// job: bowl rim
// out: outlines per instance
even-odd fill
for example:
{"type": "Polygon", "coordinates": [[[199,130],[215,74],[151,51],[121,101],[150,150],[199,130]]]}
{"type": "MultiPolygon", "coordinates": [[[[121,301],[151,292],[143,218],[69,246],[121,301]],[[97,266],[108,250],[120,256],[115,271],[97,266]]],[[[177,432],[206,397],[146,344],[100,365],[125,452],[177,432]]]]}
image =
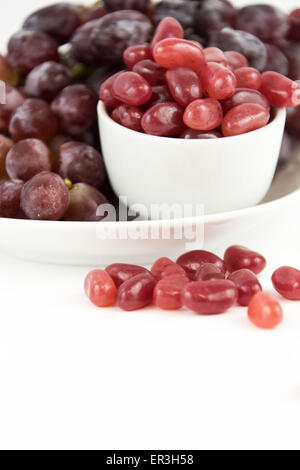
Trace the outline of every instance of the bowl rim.
{"type": "Polygon", "coordinates": [[[253,137],[261,135],[261,134],[269,131],[271,132],[273,128],[280,124],[280,122],[285,122],[287,113],[286,108],[273,108],[274,111],[273,118],[267,125],[253,131],[239,135],[212,139],[181,139],[174,137],[170,137],[156,136],[132,130],[121,125],[116,122],[109,116],[107,108],[103,101],[99,100],[97,107],[98,117],[104,120],[118,131],[128,135],[129,136],[134,136],[138,139],[146,139],[161,142],[162,140],[170,145],[174,143],[177,145],[206,145],[209,141],[209,145],[220,145],[226,141],[226,143],[241,140],[241,141],[246,140],[249,136],[253,137]]]}

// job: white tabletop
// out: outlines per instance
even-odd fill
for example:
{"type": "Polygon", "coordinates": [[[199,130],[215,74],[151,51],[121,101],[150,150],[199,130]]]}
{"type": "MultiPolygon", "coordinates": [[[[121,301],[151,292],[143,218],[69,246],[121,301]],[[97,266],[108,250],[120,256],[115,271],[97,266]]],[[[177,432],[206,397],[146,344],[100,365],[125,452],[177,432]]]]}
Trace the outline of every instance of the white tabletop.
{"type": "MultiPolygon", "coordinates": [[[[248,322],[245,309],[234,309],[227,314],[208,318],[185,312],[163,312],[153,309],[132,313],[125,313],[113,308],[102,310],[93,307],[85,297],[82,290],[83,280],[89,269],[35,264],[16,260],[0,254],[0,447],[6,449],[164,449],[277,449],[300,448],[299,426],[300,416],[300,303],[283,302],[285,316],[283,324],[275,331],[260,331],[248,322]]],[[[292,220],[284,240],[278,240],[278,246],[267,253],[269,265],[261,279],[265,286],[270,286],[270,276],[273,270],[284,263],[300,267],[299,239],[300,229],[292,220]]],[[[49,2],[33,0],[22,3],[12,0],[6,6],[1,22],[7,25],[0,35],[16,29],[25,11],[49,2]]]]}
{"type": "MultiPolygon", "coordinates": [[[[300,383],[299,368],[300,346],[300,303],[283,302],[285,317],[283,324],[276,331],[260,331],[248,322],[245,309],[236,308],[224,315],[206,318],[187,312],[164,312],[152,309],[127,314],[116,309],[98,309],[92,306],[82,292],[83,279],[89,268],[82,268],[42,265],[20,261],[0,255],[0,288],[1,307],[0,322],[0,448],[24,448],[177,449],[300,448],[298,426],[300,415],[300,383]]],[[[289,250],[283,241],[278,243],[278,253],[268,254],[269,267],[261,279],[265,287],[269,284],[270,273],[279,265],[300,263],[298,246],[287,238],[289,250]]],[[[299,230],[293,234],[299,238],[299,230]]]]}

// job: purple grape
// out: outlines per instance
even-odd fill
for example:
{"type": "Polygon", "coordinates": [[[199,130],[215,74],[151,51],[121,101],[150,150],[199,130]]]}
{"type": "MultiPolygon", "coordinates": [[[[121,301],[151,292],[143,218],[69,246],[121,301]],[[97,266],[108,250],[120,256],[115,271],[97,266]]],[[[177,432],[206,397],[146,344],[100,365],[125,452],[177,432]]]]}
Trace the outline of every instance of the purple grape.
{"type": "Polygon", "coordinates": [[[131,10],[146,11],[148,7],[150,4],[150,0],[104,0],[104,4],[107,9],[111,11],[126,10],[131,10]]]}
{"type": "Polygon", "coordinates": [[[99,130],[98,125],[96,122],[92,127],[87,130],[77,138],[79,141],[88,145],[95,148],[96,150],[100,151],[101,146],[100,141],[99,130]]]}
{"type": "Polygon", "coordinates": [[[195,16],[197,7],[196,2],[188,2],[185,0],[165,0],[156,4],[153,10],[152,15],[152,19],[155,25],[158,25],[163,18],[168,17],[174,17],[182,25],[183,29],[191,34],[194,29],[195,16]]]}
{"type": "Polygon", "coordinates": [[[285,37],[289,29],[289,20],[287,15],[280,9],[270,5],[258,4],[244,7],[238,11],[236,19],[236,28],[242,30],[246,31],[258,37],[265,42],[270,42],[275,38],[285,37]]]}
{"type": "Polygon", "coordinates": [[[291,136],[297,139],[300,139],[300,107],[295,107],[297,108],[294,108],[289,112],[287,116],[286,127],[286,132],[291,136]]]}
{"type": "Polygon", "coordinates": [[[36,175],[24,185],[21,195],[21,207],[28,218],[35,220],[60,220],[65,214],[69,206],[70,200],[70,194],[66,185],[60,176],[54,173],[45,171],[36,175]]]}
{"type": "Polygon", "coordinates": [[[267,62],[267,53],[266,48],[262,41],[253,35],[244,31],[234,30],[227,27],[220,31],[212,34],[210,45],[211,46],[217,47],[224,51],[236,51],[244,55],[248,60],[250,67],[254,67],[260,71],[264,70],[267,62]]]}
{"type": "Polygon", "coordinates": [[[0,217],[11,218],[25,218],[25,214],[23,212],[20,207],[20,199],[22,190],[24,185],[24,181],[14,180],[8,181],[0,181],[0,217]]]}
{"type": "Polygon", "coordinates": [[[102,1],[98,1],[93,5],[89,7],[84,8],[82,12],[80,12],[81,23],[83,24],[96,19],[102,18],[107,12],[106,8],[104,6],[102,1]]]}
{"type": "Polygon", "coordinates": [[[132,10],[123,10],[105,15],[102,19],[97,20],[90,37],[92,49],[99,59],[104,62],[121,62],[123,57],[123,53],[127,47],[137,44],[147,42],[152,30],[152,25],[149,19],[143,13],[132,10]]]}
{"type": "Polygon", "coordinates": [[[5,136],[1,134],[0,135],[0,180],[7,177],[6,168],[6,157],[9,151],[13,146],[14,145],[12,141],[5,136]]]}
{"type": "Polygon", "coordinates": [[[236,10],[229,1],[225,0],[203,0],[200,5],[197,11],[196,15],[195,24],[195,28],[196,32],[201,36],[199,37],[209,38],[212,33],[221,30],[225,27],[233,27],[234,25],[236,14],[236,10]]]}
{"type": "Polygon", "coordinates": [[[26,74],[38,65],[46,61],[58,61],[58,43],[52,38],[46,34],[40,31],[22,30],[12,36],[8,44],[8,55],[7,57],[10,64],[21,73],[26,74]]]}
{"type": "Polygon", "coordinates": [[[96,187],[101,185],[104,181],[106,177],[106,171],[103,159],[99,152],[98,152],[92,147],[80,142],[69,142],[60,147],[58,163],[58,172],[63,179],[68,179],[73,183],[86,183],[96,187]]]}
{"type": "Polygon", "coordinates": [[[290,12],[289,16],[290,30],[289,28],[288,38],[292,40],[292,41],[296,41],[299,42],[300,40],[300,9],[298,8],[290,12]]]}
{"type": "Polygon", "coordinates": [[[50,171],[51,169],[50,153],[48,147],[41,140],[35,139],[26,139],[16,143],[8,153],[6,159],[6,169],[7,173],[11,179],[17,179],[27,181],[37,174],[43,171],[50,171]]]}
{"type": "Polygon", "coordinates": [[[46,101],[33,98],[25,100],[15,111],[11,118],[9,126],[9,131],[14,141],[19,141],[28,138],[36,138],[47,142],[56,134],[57,128],[57,119],[46,101]]]}
{"type": "Polygon", "coordinates": [[[50,101],[64,88],[72,83],[73,79],[71,71],[63,65],[55,62],[44,62],[33,69],[29,74],[26,79],[24,90],[27,95],[50,101]]]}
{"type": "Polygon", "coordinates": [[[21,91],[11,86],[6,84],[6,103],[0,105],[0,131],[8,132],[9,124],[12,115],[15,110],[25,101],[25,97],[21,91]]]}
{"type": "Polygon", "coordinates": [[[80,26],[81,22],[79,14],[80,10],[78,6],[62,2],[54,5],[48,6],[37,11],[36,11],[27,18],[23,24],[23,28],[32,30],[41,31],[48,34],[61,42],[67,42],[76,28],[80,26]]]}
{"type": "Polygon", "coordinates": [[[274,71],[283,75],[288,75],[289,69],[289,63],[287,58],[283,52],[276,46],[272,44],[265,44],[265,45],[267,52],[267,63],[265,67],[266,72],[267,71],[274,71]]]}
{"type": "Polygon", "coordinates": [[[289,70],[288,74],[291,79],[294,80],[299,80],[300,78],[300,43],[298,42],[284,41],[283,40],[279,46],[282,52],[284,53],[288,60],[289,66],[289,70]]]}
{"type": "Polygon", "coordinates": [[[90,21],[78,28],[75,32],[71,40],[72,49],[71,51],[71,55],[81,62],[92,66],[101,65],[102,61],[101,53],[93,47],[92,34],[96,25],[98,25],[100,19],[96,20],[90,21]]]}
{"type": "Polygon", "coordinates": [[[51,105],[51,109],[58,118],[60,123],[60,127],[62,132],[72,136],[79,136],[91,127],[96,118],[97,98],[93,91],[85,85],[73,85],[64,88],[54,100],[51,105]]]}
{"type": "Polygon", "coordinates": [[[84,183],[79,183],[74,185],[70,191],[70,204],[64,218],[68,221],[100,221],[104,218],[96,215],[98,207],[103,204],[108,204],[106,197],[94,187],[84,183]]]}

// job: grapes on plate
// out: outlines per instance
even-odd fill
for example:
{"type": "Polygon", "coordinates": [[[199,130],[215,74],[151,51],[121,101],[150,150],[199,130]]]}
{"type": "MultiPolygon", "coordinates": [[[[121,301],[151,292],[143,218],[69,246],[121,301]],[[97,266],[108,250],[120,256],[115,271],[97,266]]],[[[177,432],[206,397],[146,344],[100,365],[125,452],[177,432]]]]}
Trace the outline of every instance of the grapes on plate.
{"type": "Polygon", "coordinates": [[[65,221],[87,221],[85,222],[97,221],[97,222],[102,220],[104,216],[102,215],[97,215],[97,211],[99,207],[104,204],[108,204],[106,197],[99,191],[94,187],[85,183],[78,183],[73,186],[70,191],[70,203],[68,209],[64,215],[65,221]]]}
{"type": "Polygon", "coordinates": [[[6,157],[9,151],[13,146],[14,145],[12,140],[8,138],[4,135],[0,134],[0,179],[5,178],[7,178],[6,167],[6,157]]]}
{"type": "Polygon", "coordinates": [[[62,145],[59,150],[59,155],[57,165],[58,172],[63,179],[68,179],[73,183],[85,183],[97,187],[103,183],[106,177],[106,171],[103,159],[99,152],[92,147],[82,142],[69,142],[62,145]]]}
{"type": "Polygon", "coordinates": [[[46,142],[53,138],[57,130],[57,120],[55,115],[48,104],[48,103],[42,100],[33,98],[28,98],[17,108],[11,118],[9,125],[9,131],[14,141],[19,141],[28,138],[36,138],[46,142]]]}
{"type": "Polygon", "coordinates": [[[50,153],[48,147],[40,140],[32,138],[22,140],[15,144],[8,153],[6,159],[6,169],[7,173],[11,179],[17,179],[27,181],[37,174],[43,171],[51,171],[51,166],[50,153]]]}
{"type": "Polygon", "coordinates": [[[267,51],[263,42],[254,35],[244,31],[237,30],[228,27],[216,32],[211,36],[210,45],[217,47],[225,51],[234,51],[238,52],[247,58],[250,67],[253,67],[260,71],[265,69],[267,62],[267,51]]]}
{"type": "Polygon", "coordinates": [[[64,2],[61,2],[54,5],[47,6],[31,14],[25,21],[23,25],[24,29],[34,30],[43,32],[53,37],[58,41],[63,43],[68,41],[72,34],[81,23],[80,14],[80,9],[77,5],[64,2]]]}
{"type": "Polygon", "coordinates": [[[8,44],[8,60],[12,67],[14,67],[19,73],[26,74],[38,65],[46,61],[58,61],[58,44],[54,39],[43,32],[30,30],[22,30],[15,33],[11,38],[8,44]]]}
{"type": "Polygon", "coordinates": [[[21,193],[25,182],[18,180],[11,180],[9,181],[0,181],[0,217],[9,218],[26,218],[23,212],[20,207],[20,201],[21,193]]]}
{"type": "Polygon", "coordinates": [[[63,179],[58,175],[51,172],[45,171],[36,175],[24,184],[21,195],[21,208],[29,219],[38,220],[59,220],[63,218],[69,206],[70,200],[70,193],[63,179]]]}
{"type": "Polygon", "coordinates": [[[127,10],[133,10],[146,11],[149,6],[151,2],[151,0],[104,0],[104,4],[106,8],[110,11],[127,10]]]}
{"type": "Polygon", "coordinates": [[[152,25],[148,17],[144,14],[138,11],[130,10],[121,10],[106,15],[100,19],[95,21],[90,37],[91,48],[95,55],[103,62],[121,62],[124,51],[130,46],[147,42],[150,37],[152,29],[152,25]]]}
{"type": "Polygon", "coordinates": [[[5,103],[0,105],[0,132],[7,132],[9,127],[9,123],[12,115],[15,110],[25,101],[25,95],[18,89],[7,84],[5,86],[6,96],[5,103]]]}
{"type": "Polygon", "coordinates": [[[156,4],[153,10],[152,15],[152,19],[155,25],[158,25],[164,18],[169,17],[173,17],[180,23],[182,27],[186,32],[191,33],[194,31],[194,26],[196,10],[196,2],[187,1],[183,0],[165,0],[156,4]]]}
{"type": "Polygon", "coordinates": [[[32,70],[27,77],[24,88],[25,93],[29,96],[39,98],[50,101],[64,88],[72,84],[73,78],[71,71],[63,65],[58,63],[49,61],[50,62],[45,62],[39,65],[32,70]]]}
{"type": "Polygon", "coordinates": [[[79,136],[91,127],[96,118],[97,97],[91,89],[85,85],[79,84],[75,85],[72,85],[65,88],[60,92],[52,102],[51,105],[52,112],[56,115],[59,121],[60,128],[62,132],[75,137],[79,136]]]}
{"type": "Polygon", "coordinates": [[[272,40],[278,37],[285,37],[289,29],[289,22],[288,15],[284,13],[281,9],[274,6],[261,4],[254,5],[250,5],[238,10],[236,20],[236,27],[237,29],[246,31],[258,37],[265,42],[272,42],[272,40]]]}

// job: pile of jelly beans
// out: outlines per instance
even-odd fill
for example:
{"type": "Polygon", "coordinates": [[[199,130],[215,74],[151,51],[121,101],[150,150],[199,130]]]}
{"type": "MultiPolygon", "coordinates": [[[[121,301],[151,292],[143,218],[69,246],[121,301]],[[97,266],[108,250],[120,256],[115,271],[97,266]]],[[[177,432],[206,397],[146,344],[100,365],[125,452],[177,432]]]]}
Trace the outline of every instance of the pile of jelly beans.
{"type": "MultiPolygon", "coordinates": [[[[258,327],[265,329],[271,329],[282,323],[283,313],[280,303],[271,295],[263,290],[257,276],[263,271],[266,265],[266,259],[260,254],[242,246],[230,246],[226,251],[223,259],[210,252],[202,250],[195,250],[184,254],[175,262],[167,258],[161,258],[156,261],[150,270],[143,267],[130,264],[112,264],[104,270],[97,269],[92,271],[87,275],[84,285],[85,292],[93,304],[99,307],[108,307],[116,305],[124,311],[133,311],[142,309],[153,304],[162,310],[177,310],[183,307],[201,315],[213,315],[225,313],[235,305],[248,307],[248,316],[251,322],[258,327]]],[[[272,276],[273,286],[280,295],[291,300],[300,300],[300,271],[290,267],[280,267],[272,276]]]]}
{"type": "Polygon", "coordinates": [[[181,25],[175,18],[167,17],[162,20],[157,28],[151,43],[131,46],[125,50],[123,57],[127,69],[117,73],[106,80],[100,87],[99,96],[110,111],[112,119],[123,126],[133,130],[153,135],[169,137],[173,136],[187,139],[200,138],[216,138],[240,135],[260,128],[268,124],[272,105],[279,108],[296,107],[300,104],[300,87],[298,83],[274,71],[268,71],[261,73],[253,67],[249,67],[246,57],[235,51],[224,52],[216,47],[203,48],[197,41],[184,40],[184,32],[181,25]]]}

